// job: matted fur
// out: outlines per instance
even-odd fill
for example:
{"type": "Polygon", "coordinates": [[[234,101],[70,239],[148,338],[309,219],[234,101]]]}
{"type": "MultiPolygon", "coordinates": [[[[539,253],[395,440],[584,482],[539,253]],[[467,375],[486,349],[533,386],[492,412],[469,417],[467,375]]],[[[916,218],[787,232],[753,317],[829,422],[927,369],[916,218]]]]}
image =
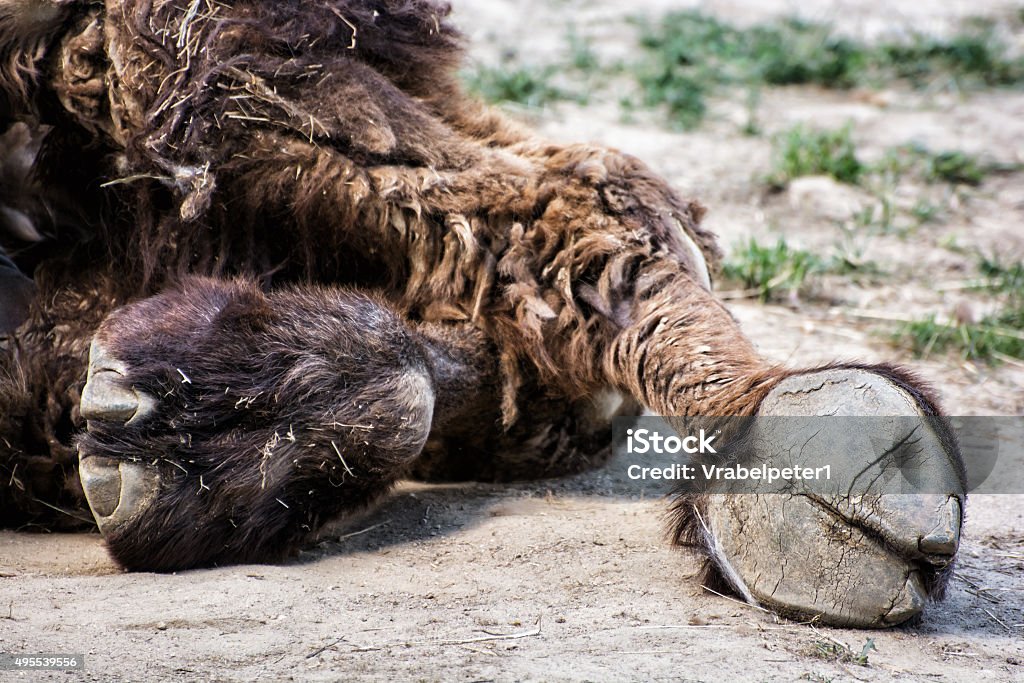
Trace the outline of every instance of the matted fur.
{"type": "MultiPolygon", "coordinates": [[[[201,503],[163,496],[164,516],[108,540],[126,565],[174,569],[180,555],[145,553],[147,532],[169,533],[188,545],[190,515],[218,524],[217,547],[185,555],[190,564],[280,556],[326,515],[370,500],[407,471],[428,478],[506,479],[570,473],[600,464],[608,454],[608,424],[593,418],[590,399],[610,388],[665,415],[751,415],[774,385],[795,371],[766,364],[707,288],[694,244],[713,268],[720,257],[712,235],[700,227],[703,207],[680,196],[636,158],[607,148],[547,143],[463,94],[456,77],[461,37],[447,22],[448,5],[430,0],[237,0],[232,2],[151,0],[0,0],[0,123],[27,125],[41,143],[34,182],[0,188],[0,200],[28,215],[39,241],[0,223],[0,246],[39,289],[29,316],[0,353],[0,482],[0,512],[6,525],[82,526],[84,506],[75,471],[75,435],[84,425],[77,411],[89,340],[108,312],[158,294],[107,320],[103,333],[143,376],[166,376],[177,353],[195,348],[229,392],[235,374],[260,379],[283,400],[264,405],[266,427],[251,426],[233,444],[281,433],[300,395],[283,379],[311,360],[297,353],[266,377],[247,345],[230,346],[215,325],[186,345],[152,347],[137,327],[171,318],[175,334],[187,331],[190,298],[209,303],[195,318],[220,321],[222,299],[250,309],[242,336],[250,343],[283,344],[265,321],[319,306],[355,306],[388,342],[374,349],[415,355],[437,404],[426,442],[418,461],[397,464],[348,498],[333,499],[322,481],[283,478],[280,490],[293,497],[306,485],[317,503],[290,513],[253,487],[253,469],[241,450],[218,461],[212,448],[194,471],[169,455],[167,467],[183,469],[189,484],[197,472],[238,474],[217,481],[222,497],[201,503]],[[230,501],[254,505],[242,540],[229,538],[230,501]],[[318,285],[352,285],[378,292],[365,300],[318,285]]],[[[165,444],[161,455],[176,453],[181,434],[120,432],[97,426],[81,445],[106,457],[138,457],[137,451],[165,444]]],[[[693,539],[693,504],[680,503],[673,536],[678,543],[693,539]]],[[[198,440],[222,437],[213,409],[195,428],[198,440]]],[[[407,376],[380,366],[385,388],[402,397],[407,376]]],[[[196,400],[180,387],[165,395],[167,425],[176,425],[175,400],[196,400]]],[[[364,338],[355,316],[330,329],[354,342],[364,338]]],[[[309,463],[326,463],[323,439],[309,463]]],[[[360,375],[359,389],[373,390],[370,378],[360,375]]]]}
{"type": "Polygon", "coordinates": [[[506,421],[515,417],[516,366],[528,359],[542,371],[544,381],[580,394],[596,383],[599,373],[573,360],[583,354],[600,357],[593,328],[622,320],[639,284],[652,288],[692,266],[681,234],[684,230],[715,260],[713,239],[696,225],[703,209],[682,200],[635,158],[586,146],[555,147],[522,131],[463,95],[453,75],[459,56],[457,33],[446,24],[447,5],[429,2],[240,2],[229,5],[128,0],[108,3],[106,12],[86,4],[69,5],[64,24],[74,29],[51,44],[47,59],[60,55],[54,72],[39,73],[39,61],[18,71],[35,79],[35,93],[56,93],[65,106],[46,121],[60,126],[47,145],[47,173],[87,165],[97,180],[112,184],[101,190],[122,220],[104,220],[104,243],[130,268],[125,274],[143,295],[188,272],[210,275],[250,272],[284,278],[386,284],[411,316],[431,320],[472,319],[505,339],[506,421]],[[61,147],[68,119],[94,135],[89,152],[61,147]],[[643,266],[674,269],[645,283],[643,266]]]}
{"type": "MultiPolygon", "coordinates": [[[[702,208],[682,200],[641,163],[630,156],[590,146],[555,146],[538,139],[463,95],[453,73],[460,56],[458,34],[446,23],[447,5],[430,2],[239,2],[226,4],[127,1],[65,4],[44,25],[23,18],[30,1],[0,4],[0,44],[12,67],[0,85],[9,114],[47,132],[37,170],[49,206],[74,196],[90,239],[55,230],[32,274],[47,305],[39,307],[17,340],[37,364],[54,365],[54,356],[78,362],[78,376],[32,377],[33,386],[78,387],[87,339],[105,312],[129,300],[158,292],[185,275],[258,275],[265,282],[311,281],[379,286],[409,318],[435,322],[471,322],[496,343],[503,385],[502,414],[506,427],[516,422],[522,389],[577,399],[621,378],[606,376],[607,358],[635,307],[693,268],[683,231],[701,246],[709,263],[718,258],[711,236],[697,226],[702,208]],[[89,274],[101,263],[117,264],[111,276],[89,274]],[[54,326],[67,333],[55,341],[54,326]]],[[[32,417],[40,433],[54,433],[60,420],[78,426],[73,395],[50,418],[32,417]]],[[[71,465],[70,428],[45,451],[71,465]]]]}

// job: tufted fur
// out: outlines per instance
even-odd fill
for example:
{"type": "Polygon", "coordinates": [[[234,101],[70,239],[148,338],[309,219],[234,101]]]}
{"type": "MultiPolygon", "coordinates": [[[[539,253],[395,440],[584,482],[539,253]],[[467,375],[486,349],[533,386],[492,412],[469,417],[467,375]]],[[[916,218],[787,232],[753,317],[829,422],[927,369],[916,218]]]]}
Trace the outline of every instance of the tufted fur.
{"type": "MultiPolygon", "coordinates": [[[[37,160],[35,177],[3,175],[0,202],[26,220],[0,222],[0,245],[17,267],[2,266],[10,281],[29,274],[38,292],[29,311],[10,305],[9,318],[25,318],[0,355],[0,516],[6,525],[81,526],[88,523],[75,473],[78,406],[89,339],[109,313],[100,335],[130,365],[139,386],[163,399],[158,420],[144,430],[97,427],[80,441],[83,449],[105,458],[152,457],[173,487],[151,519],[106,539],[122,564],[156,569],[278,557],[326,517],[369,501],[406,473],[430,479],[506,479],[566,474],[602,463],[610,442],[607,420],[598,419],[593,400],[610,389],[665,415],[751,415],[767,392],[792,371],[765,364],[706,286],[705,265],[719,260],[713,237],[699,225],[704,208],[679,196],[637,159],[611,149],[545,142],[464,95],[455,77],[462,39],[447,21],[448,6],[434,0],[237,0],[230,2],[150,0],[0,0],[0,118],[37,160]],[[338,494],[337,442],[315,432],[351,419],[342,403],[363,398],[379,418],[405,416],[411,423],[382,426],[396,441],[353,464],[370,473],[338,494]],[[279,442],[293,427],[305,433],[307,451],[279,442]],[[173,381],[191,367],[203,369],[204,384],[173,381]],[[283,468],[266,484],[267,464],[283,468]]],[[[676,520],[676,541],[693,541],[695,524],[685,502],[676,520]]]]}

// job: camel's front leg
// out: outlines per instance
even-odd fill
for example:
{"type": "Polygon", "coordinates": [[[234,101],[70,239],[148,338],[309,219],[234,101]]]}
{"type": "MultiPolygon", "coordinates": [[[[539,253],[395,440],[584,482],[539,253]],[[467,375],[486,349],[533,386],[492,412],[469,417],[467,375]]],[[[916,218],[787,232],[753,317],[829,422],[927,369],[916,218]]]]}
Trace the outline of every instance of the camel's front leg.
{"type": "MultiPolygon", "coordinates": [[[[927,598],[941,599],[957,549],[965,501],[961,457],[953,441],[921,419],[922,433],[915,435],[915,445],[924,463],[922,475],[932,482],[928,493],[843,496],[737,493],[680,496],[675,503],[675,539],[701,548],[718,578],[747,599],[795,617],[848,626],[880,626],[900,623],[921,613],[927,598]]],[[[772,367],[760,358],[720,303],[682,272],[669,286],[635,304],[630,323],[608,348],[605,361],[610,378],[664,416],[733,415],[792,416],[930,416],[937,412],[927,395],[906,373],[884,366],[841,366],[803,371],[772,367]]],[[[822,458],[848,458],[870,463],[886,456],[889,449],[906,438],[907,421],[893,421],[889,430],[864,441],[863,452],[825,453],[822,458]]]]}

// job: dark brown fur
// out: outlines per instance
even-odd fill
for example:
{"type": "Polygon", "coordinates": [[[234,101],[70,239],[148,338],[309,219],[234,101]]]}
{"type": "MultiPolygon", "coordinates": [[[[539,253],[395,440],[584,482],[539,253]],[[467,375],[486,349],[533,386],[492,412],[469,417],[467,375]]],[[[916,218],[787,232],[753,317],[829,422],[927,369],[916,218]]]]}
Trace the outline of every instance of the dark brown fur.
{"type": "MultiPolygon", "coordinates": [[[[173,487],[149,522],[108,542],[125,565],[160,568],[277,557],[326,516],[373,499],[397,477],[506,479],[564,474],[600,464],[608,452],[608,424],[595,418],[591,400],[602,390],[614,389],[664,415],[753,414],[765,394],[790,371],[766,364],[697,277],[703,267],[688,245],[696,244],[713,267],[719,255],[712,236],[699,225],[704,208],[681,198],[637,159],[611,149],[546,143],[464,95],[455,78],[461,38],[447,22],[448,6],[431,0],[240,1],[223,4],[135,0],[62,3],[31,14],[46,2],[0,1],[0,114],[46,132],[36,186],[48,206],[76,206],[74,231],[62,220],[27,257],[10,233],[0,239],[40,290],[30,315],[0,359],[0,433],[9,441],[0,455],[0,508],[8,525],[78,523],[47,506],[82,512],[81,492],[74,485],[74,435],[83,425],[76,412],[88,341],[106,315],[122,304],[142,300],[107,320],[102,332],[149,392],[168,398],[150,431],[97,429],[82,441],[83,450],[112,457],[155,457],[173,487]],[[352,431],[314,438],[292,473],[266,488],[252,453],[295,426],[317,430],[339,401],[364,391],[391,409],[404,394],[394,383],[411,367],[428,378],[438,402],[422,457],[414,438],[394,448],[394,462],[341,497],[321,466],[337,474],[334,450],[352,431]],[[351,360],[313,378],[317,388],[285,382],[311,343],[325,359],[333,352],[316,338],[324,328],[353,349],[351,360]],[[179,381],[193,367],[204,368],[202,387],[179,381]],[[202,452],[194,464],[180,446],[185,437],[202,452]],[[373,297],[332,288],[340,284],[375,289],[373,297]],[[163,551],[146,543],[152,535],[174,539],[163,551]],[[254,392],[260,394],[242,414],[233,406],[254,392]],[[248,515],[244,535],[228,528],[248,515]]],[[[681,515],[675,538],[686,540],[689,517],[681,515]]],[[[286,467],[290,453],[274,451],[273,462],[286,467]]],[[[372,471],[381,453],[358,464],[372,471]]]]}
{"type": "Polygon", "coordinates": [[[107,542],[124,566],[166,570],[192,565],[282,558],[302,537],[342,510],[358,509],[385,491],[422,451],[431,427],[435,392],[424,344],[381,302],[360,293],[313,288],[279,290],[268,297],[252,283],[193,280],[177,291],[165,293],[114,313],[98,336],[133,369],[136,387],[160,399],[159,415],[137,427],[96,423],[80,445],[89,455],[116,458],[135,453],[158,466],[164,483],[161,503],[144,525],[131,525],[107,535],[107,542]],[[144,536],[161,538],[155,548],[144,536]],[[323,311],[311,321],[309,311],[323,311]]]}

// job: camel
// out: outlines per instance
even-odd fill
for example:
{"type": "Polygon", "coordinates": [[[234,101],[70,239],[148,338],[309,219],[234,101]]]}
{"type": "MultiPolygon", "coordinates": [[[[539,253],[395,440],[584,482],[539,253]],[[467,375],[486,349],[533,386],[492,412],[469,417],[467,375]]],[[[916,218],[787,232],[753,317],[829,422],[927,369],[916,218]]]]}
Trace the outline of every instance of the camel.
{"type": "MultiPolygon", "coordinates": [[[[0,482],[4,526],[82,527],[80,512],[90,511],[113,558],[126,569],[166,571],[238,562],[280,561],[327,520],[371,504],[401,479],[506,481],[567,475],[600,466],[608,459],[612,419],[644,410],[673,417],[846,414],[940,416],[933,392],[904,368],[853,364],[791,369],[764,361],[711,289],[721,252],[700,221],[705,211],[627,153],[590,145],[551,143],[465,94],[456,77],[462,43],[443,3],[432,0],[170,2],[166,0],[5,0],[0,3],[0,116],[5,132],[0,241],[0,482]]],[[[886,626],[918,617],[928,599],[941,599],[956,555],[966,500],[962,460],[955,443],[938,427],[919,440],[934,465],[942,490],[909,498],[826,501],[810,496],[678,492],[672,502],[672,538],[701,552],[720,586],[783,614],[840,625],[886,626]]]]}

